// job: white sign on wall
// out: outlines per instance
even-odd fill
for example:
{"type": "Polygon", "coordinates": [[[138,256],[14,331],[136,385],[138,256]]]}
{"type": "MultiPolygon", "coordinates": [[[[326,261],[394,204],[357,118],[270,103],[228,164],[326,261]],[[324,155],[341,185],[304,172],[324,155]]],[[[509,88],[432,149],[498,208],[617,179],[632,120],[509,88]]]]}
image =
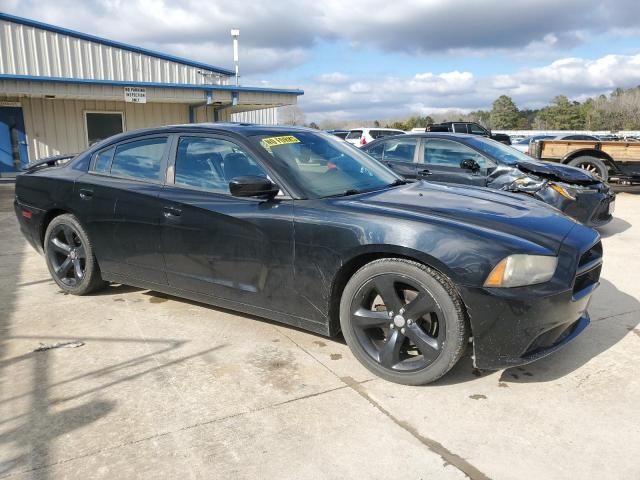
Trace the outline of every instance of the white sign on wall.
{"type": "Polygon", "coordinates": [[[16,101],[0,101],[0,107],[21,107],[21,103],[16,101]]]}
{"type": "Polygon", "coordinates": [[[125,102],[134,103],[146,103],[146,88],[138,87],[124,87],[124,92],[125,102]]]}

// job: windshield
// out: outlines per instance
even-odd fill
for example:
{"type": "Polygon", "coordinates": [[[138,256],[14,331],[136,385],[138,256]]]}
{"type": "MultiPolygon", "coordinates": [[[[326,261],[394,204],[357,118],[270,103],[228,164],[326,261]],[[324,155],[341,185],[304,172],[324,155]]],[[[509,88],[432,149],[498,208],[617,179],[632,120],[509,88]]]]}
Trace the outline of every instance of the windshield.
{"type": "Polygon", "coordinates": [[[260,135],[252,137],[272,159],[275,167],[287,175],[287,179],[300,189],[307,198],[319,198],[348,195],[381,189],[400,182],[400,178],[384,166],[363,152],[331,135],[315,132],[295,131],[290,133],[282,132],[272,135],[260,135]]]}
{"type": "Polygon", "coordinates": [[[508,164],[515,164],[520,161],[532,161],[531,157],[510,146],[504,144],[484,137],[474,136],[476,137],[470,137],[466,140],[469,145],[492,157],[501,163],[508,164]]]}

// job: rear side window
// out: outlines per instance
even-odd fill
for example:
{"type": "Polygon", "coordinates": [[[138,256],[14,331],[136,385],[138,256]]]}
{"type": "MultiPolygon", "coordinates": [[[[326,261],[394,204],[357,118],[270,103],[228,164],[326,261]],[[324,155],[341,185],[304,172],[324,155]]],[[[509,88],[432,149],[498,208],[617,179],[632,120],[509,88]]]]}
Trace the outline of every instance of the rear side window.
{"type": "Polygon", "coordinates": [[[371,137],[375,139],[383,137],[396,135],[401,134],[401,132],[390,130],[371,130],[370,133],[371,137]]]}
{"type": "Polygon", "coordinates": [[[111,147],[95,154],[94,159],[93,167],[93,171],[101,173],[108,173],[109,171],[111,160],[115,151],[115,147],[111,147]]]}
{"type": "Polygon", "coordinates": [[[351,130],[346,137],[346,139],[360,139],[362,135],[362,130],[351,130]]]}
{"type": "Polygon", "coordinates": [[[162,162],[167,142],[167,137],[156,137],[120,144],[116,148],[111,167],[111,175],[123,176],[156,181],[160,180],[162,162]]]}

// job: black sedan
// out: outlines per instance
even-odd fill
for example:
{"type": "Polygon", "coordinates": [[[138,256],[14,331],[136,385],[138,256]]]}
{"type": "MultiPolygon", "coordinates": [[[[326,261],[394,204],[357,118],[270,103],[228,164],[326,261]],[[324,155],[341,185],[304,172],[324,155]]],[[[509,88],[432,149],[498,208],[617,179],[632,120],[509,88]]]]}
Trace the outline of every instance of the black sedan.
{"type": "Polygon", "coordinates": [[[425,133],[380,139],[361,148],[405,178],[479,186],[528,195],[551,205],[589,226],[601,226],[611,221],[615,205],[615,195],[607,184],[584,170],[560,164],[538,161],[515,149],[492,140],[474,135],[454,134],[435,134],[425,133]]]}
{"type": "Polygon", "coordinates": [[[342,332],[355,356],[369,369],[387,380],[408,384],[425,384],[445,374],[459,360],[472,336],[475,366],[489,369],[524,364],[551,353],[578,335],[589,322],[587,307],[592,292],[598,285],[602,253],[598,234],[541,202],[488,189],[406,182],[372,158],[331,135],[306,129],[244,125],[203,124],[166,127],[125,133],[98,143],[65,164],[45,162],[17,177],[15,208],[24,237],[44,255],[53,279],[64,292],[86,295],[111,282],[133,285],[272,319],[329,336],[342,332]]]}

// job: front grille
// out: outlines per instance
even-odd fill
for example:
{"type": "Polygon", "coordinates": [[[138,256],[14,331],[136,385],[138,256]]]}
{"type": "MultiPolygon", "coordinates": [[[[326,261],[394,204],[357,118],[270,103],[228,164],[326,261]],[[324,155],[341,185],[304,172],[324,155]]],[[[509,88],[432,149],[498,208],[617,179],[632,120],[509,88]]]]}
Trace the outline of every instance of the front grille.
{"type": "Polygon", "coordinates": [[[599,241],[595,244],[580,257],[578,264],[577,272],[574,284],[573,292],[574,296],[578,293],[587,289],[598,283],[602,266],[602,243],[599,241]]]}

